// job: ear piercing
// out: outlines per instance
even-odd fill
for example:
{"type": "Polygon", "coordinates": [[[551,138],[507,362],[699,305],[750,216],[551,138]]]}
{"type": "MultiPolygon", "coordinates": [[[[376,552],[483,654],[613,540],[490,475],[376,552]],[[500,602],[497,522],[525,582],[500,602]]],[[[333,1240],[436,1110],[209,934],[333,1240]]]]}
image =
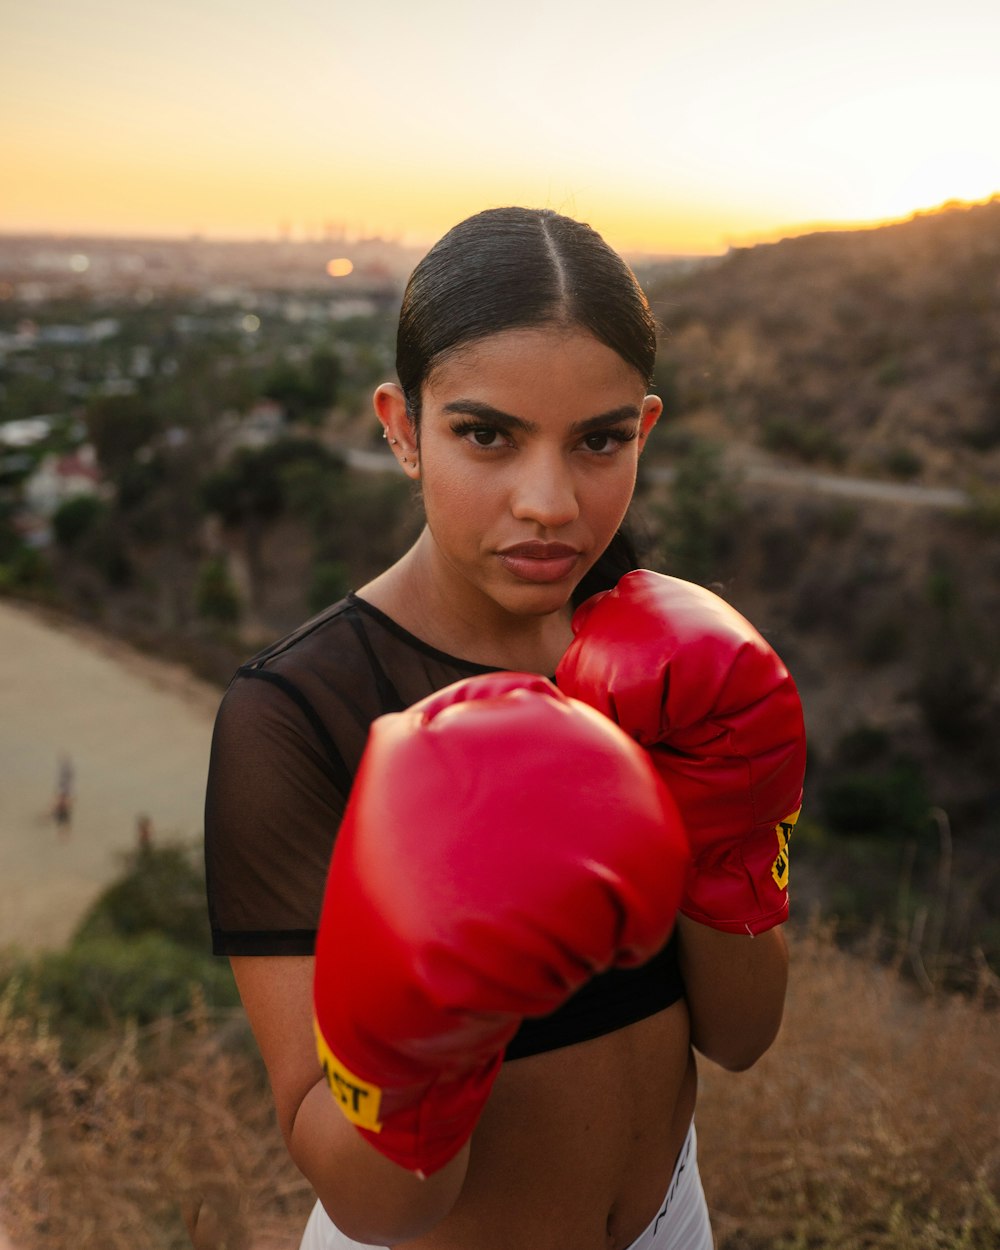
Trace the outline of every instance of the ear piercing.
{"type": "Polygon", "coordinates": [[[387,428],[383,426],[383,439],[389,441],[393,445],[398,445],[398,440],[394,438],[389,439],[387,428]]]}

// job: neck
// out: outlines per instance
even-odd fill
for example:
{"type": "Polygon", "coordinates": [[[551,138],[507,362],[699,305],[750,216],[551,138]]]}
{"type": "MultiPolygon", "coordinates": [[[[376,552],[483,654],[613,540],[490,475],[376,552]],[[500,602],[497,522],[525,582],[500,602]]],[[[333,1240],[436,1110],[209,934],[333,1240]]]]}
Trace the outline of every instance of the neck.
{"type": "Polygon", "coordinates": [[[512,613],[444,568],[429,531],[425,528],[418,540],[400,560],[357,592],[425,643],[456,657],[489,666],[550,676],[572,638],[570,603],[554,612],[538,615],[512,613]]]}

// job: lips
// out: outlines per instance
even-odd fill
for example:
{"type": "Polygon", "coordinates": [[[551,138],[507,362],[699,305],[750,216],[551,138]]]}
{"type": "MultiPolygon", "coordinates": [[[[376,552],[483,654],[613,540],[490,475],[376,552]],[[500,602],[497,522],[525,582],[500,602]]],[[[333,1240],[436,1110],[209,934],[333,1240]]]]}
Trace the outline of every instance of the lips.
{"type": "Polygon", "coordinates": [[[539,583],[557,582],[569,576],[579,561],[581,554],[577,549],[562,543],[549,543],[538,541],[527,541],[499,550],[497,555],[504,568],[520,580],[539,583]]]}

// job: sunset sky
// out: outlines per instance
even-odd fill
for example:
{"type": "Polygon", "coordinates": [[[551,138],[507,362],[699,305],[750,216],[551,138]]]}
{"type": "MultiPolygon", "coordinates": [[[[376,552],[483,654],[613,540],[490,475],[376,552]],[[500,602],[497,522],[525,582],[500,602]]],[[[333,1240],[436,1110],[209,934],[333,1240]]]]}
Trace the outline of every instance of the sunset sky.
{"type": "Polygon", "coordinates": [[[328,223],[423,244],[472,211],[500,202],[548,205],[590,221],[617,247],[634,252],[710,252],[814,223],[852,223],[894,218],[953,199],[978,200],[1000,191],[1000,4],[995,0],[837,0],[618,0],[507,0],[487,6],[468,0],[240,0],[0,0],[0,230],[262,237],[315,235],[328,223]]]}

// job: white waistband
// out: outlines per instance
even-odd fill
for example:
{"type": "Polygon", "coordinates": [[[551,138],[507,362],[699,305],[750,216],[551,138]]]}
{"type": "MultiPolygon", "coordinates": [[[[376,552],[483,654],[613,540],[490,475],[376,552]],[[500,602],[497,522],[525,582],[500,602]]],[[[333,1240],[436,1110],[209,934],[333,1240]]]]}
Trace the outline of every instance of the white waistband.
{"type": "Polygon", "coordinates": [[[681,1149],[664,1199],[658,1211],[642,1234],[629,1246],[627,1250],[713,1250],[713,1239],[697,1161],[697,1135],[693,1120],[681,1149]]]}
{"type": "MultiPolygon", "coordinates": [[[[629,1246],[627,1250],[713,1250],[713,1240],[697,1162],[697,1136],[692,1122],[679,1154],[665,1197],[658,1211],[642,1234],[629,1246]]],[[[317,1201],[306,1226],[299,1250],[386,1250],[353,1241],[340,1232],[317,1201]]]]}

